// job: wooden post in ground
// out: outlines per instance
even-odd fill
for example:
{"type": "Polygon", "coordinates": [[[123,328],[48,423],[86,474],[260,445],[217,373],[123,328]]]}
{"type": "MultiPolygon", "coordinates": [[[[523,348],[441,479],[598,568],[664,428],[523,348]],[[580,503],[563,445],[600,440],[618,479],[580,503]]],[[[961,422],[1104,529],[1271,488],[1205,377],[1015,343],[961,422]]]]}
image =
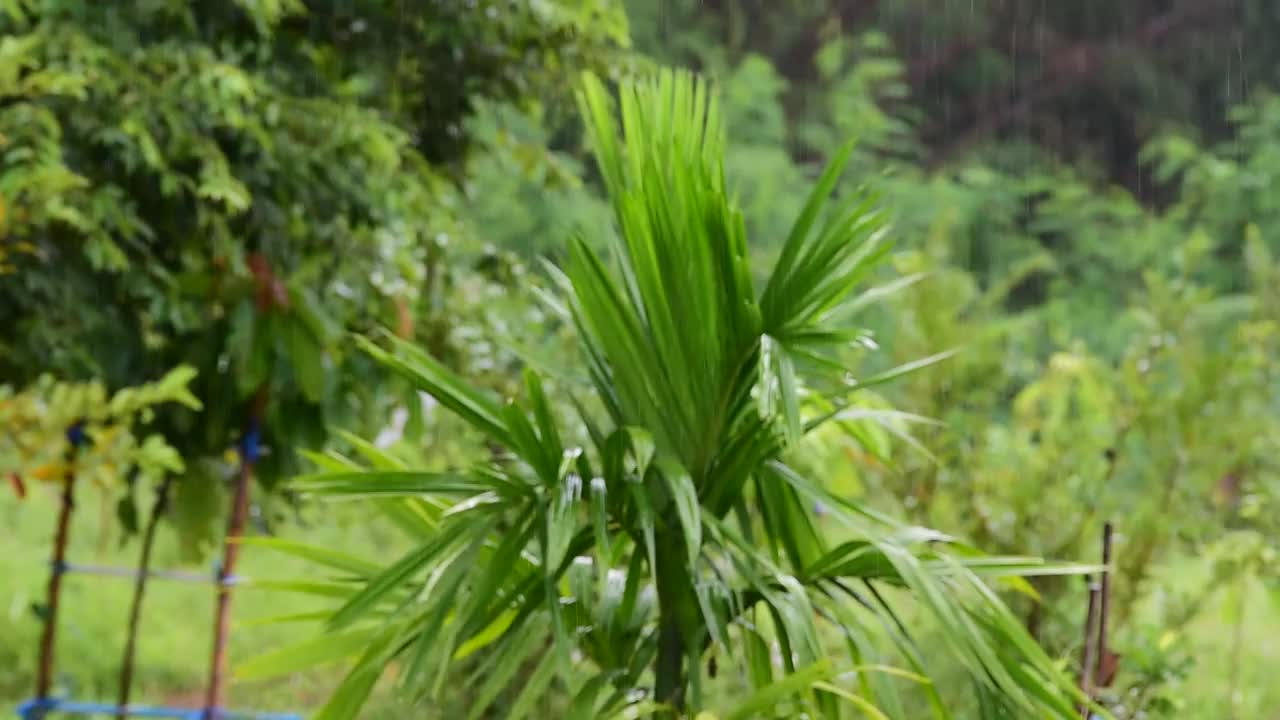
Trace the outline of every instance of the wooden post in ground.
{"type": "Polygon", "coordinates": [[[1084,647],[1081,671],[1080,686],[1086,700],[1081,712],[1082,720],[1089,720],[1092,711],[1090,705],[1095,699],[1097,687],[1109,685],[1114,675],[1117,658],[1107,647],[1110,597],[1110,568],[1112,556],[1113,525],[1108,522],[1104,524],[1102,542],[1102,557],[1103,565],[1100,582],[1091,577],[1089,581],[1089,600],[1085,628],[1084,647]]]}
{"type": "Polygon", "coordinates": [[[37,706],[48,700],[52,687],[58,613],[70,528],[70,523],[74,508],[75,463],[79,448],[87,441],[81,424],[77,423],[67,430],[68,447],[65,458],[66,465],[63,478],[63,486],[49,579],[37,674],[36,697],[37,706]]]}
{"type": "Polygon", "coordinates": [[[254,465],[259,451],[261,421],[266,399],[266,387],[262,386],[256,393],[245,432],[240,443],[240,463],[228,527],[224,543],[224,557],[218,574],[217,602],[212,657],[205,706],[205,720],[216,720],[220,715],[224,696],[228,665],[227,658],[230,630],[232,592],[240,546],[239,538],[243,536],[249,509],[249,497],[254,465]]]}

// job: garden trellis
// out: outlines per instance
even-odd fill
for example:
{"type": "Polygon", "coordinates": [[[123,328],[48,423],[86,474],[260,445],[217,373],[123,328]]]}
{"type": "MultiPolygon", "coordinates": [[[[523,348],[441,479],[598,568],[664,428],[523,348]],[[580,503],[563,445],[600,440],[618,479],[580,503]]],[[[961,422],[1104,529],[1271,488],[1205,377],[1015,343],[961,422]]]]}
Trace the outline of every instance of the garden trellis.
{"type": "MultiPolygon", "coordinates": [[[[223,545],[223,558],[211,574],[165,570],[138,569],[76,564],[66,561],[76,479],[76,460],[81,448],[92,442],[79,423],[67,430],[68,447],[62,490],[62,496],[52,556],[35,696],[18,706],[18,715],[23,720],[41,720],[54,713],[65,715],[164,718],[179,720],[301,720],[300,714],[228,710],[222,707],[225,686],[226,652],[229,629],[231,590],[244,579],[235,574],[239,543],[248,513],[249,488],[260,443],[258,418],[261,413],[255,412],[238,445],[239,463],[231,515],[223,545]],[[217,589],[218,604],[215,621],[213,654],[204,707],[188,708],[74,701],[57,697],[52,693],[59,604],[63,577],[73,573],[100,577],[155,578],[180,582],[203,583],[212,582],[217,589]]],[[[261,393],[256,407],[261,407],[261,393]]]]}

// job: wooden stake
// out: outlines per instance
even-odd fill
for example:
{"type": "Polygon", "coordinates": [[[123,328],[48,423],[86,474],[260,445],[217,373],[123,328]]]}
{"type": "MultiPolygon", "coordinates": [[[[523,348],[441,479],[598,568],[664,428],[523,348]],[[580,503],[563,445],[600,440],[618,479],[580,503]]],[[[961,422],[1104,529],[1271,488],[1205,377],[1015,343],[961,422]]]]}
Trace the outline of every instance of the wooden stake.
{"type": "Polygon", "coordinates": [[[229,643],[232,589],[240,546],[239,538],[243,535],[249,508],[249,493],[257,454],[262,417],[266,399],[266,387],[262,386],[256,394],[245,434],[241,441],[241,459],[230,518],[224,544],[224,559],[218,575],[217,604],[212,658],[204,714],[205,720],[215,720],[220,715],[227,673],[227,647],[229,643]]]}
{"type": "Polygon", "coordinates": [[[1088,611],[1085,628],[1084,656],[1082,661],[1080,686],[1086,700],[1081,712],[1082,720],[1088,720],[1091,716],[1091,704],[1095,699],[1095,689],[1109,684],[1115,671],[1116,660],[1107,647],[1107,641],[1110,599],[1110,565],[1112,558],[1112,547],[1113,525],[1108,521],[1103,527],[1102,550],[1103,569],[1099,583],[1090,578],[1088,611]]]}
{"type": "Polygon", "coordinates": [[[1081,668],[1080,688],[1085,698],[1081,711],[1081,720],[1089,720],[1093,698],[1093,684],[1097,653],[1097,637],[1099,600],[1101,593],[1100,585],[1090,577],[1088,609],[1085,627],[1084,652],[1081,668]]]}
{"type": "Polygon", "coordinates": [[[52,687],[58,613],[70,528],[70,522],[74,509],[75,462],[79,447],[85,440],[82,425],[76,424],[67,431],[69,445],[66,455],[66,467],[64,472],[62,496],[54,544],[50,579],[48,585],[45,615],[39,655],[36,694],[37,705],[47,700],[52,687]]]}
{"type": "Polygon", "coordinates": [[[1102,560],[1104,567],[1102,572],[1097,644],[1098,652],[1097,663],[1094,669],[1096,686],[1105,687],[1110,684],[1114,670],[1115,660],[1107,645],[1110,605],[1110,570],[1112,559],[1112,545],[1113,527],[1111,522],[1105,522],[1103,532],[1103,548],[1102,560]]]}

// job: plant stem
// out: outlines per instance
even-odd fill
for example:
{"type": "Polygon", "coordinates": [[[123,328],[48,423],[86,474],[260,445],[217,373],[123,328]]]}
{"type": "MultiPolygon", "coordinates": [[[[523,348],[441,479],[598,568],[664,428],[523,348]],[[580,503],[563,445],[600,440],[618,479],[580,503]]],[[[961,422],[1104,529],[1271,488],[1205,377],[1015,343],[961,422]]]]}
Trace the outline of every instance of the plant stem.
{"type": "Polygon", "coordinates": [[[117,717],[124,718],[128,716],[126,709],[129,703],[134,671],[137,638],[140,626],[142,606],[150,568],[152,552],[160,519],[166,513],[173,476],[167,474],[156,492],[156,498],[142,538],[138,574],[135,582],[127,631],[126,643],[121,665],[118,705],[120,709],[117,717]]]}
{"type": "Polygon", "coordinates": [[[684,644],[682,635],[677,622],[663,613],[664,617],[660,620],[659,631],[659,645],[655,671],[655,701],[671,705],[678,710],[682,705],[684,644]]]}
{"type": "MultiPolygon", "coordinates": [[[[659,621],[658,653],[655,662],[655,701],[669,705],[677,717],[684,707],[685,697],[684,662],[689,645],[694,639],[686,635],[686,620],[692,584],[685,562],[681,538],[677,537],[659,540],[656,549],[657,567],[654,574],[658,597],[659,621]]],[[[698,668],[690,668],[691,672],[696,672],[698,668]]]]}

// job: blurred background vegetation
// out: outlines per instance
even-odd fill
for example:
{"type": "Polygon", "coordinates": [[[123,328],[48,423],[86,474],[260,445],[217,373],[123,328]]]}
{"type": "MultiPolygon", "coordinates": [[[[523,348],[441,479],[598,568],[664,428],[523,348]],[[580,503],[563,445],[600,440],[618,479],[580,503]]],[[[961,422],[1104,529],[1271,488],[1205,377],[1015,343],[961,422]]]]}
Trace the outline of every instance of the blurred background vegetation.
{"type": "MultiPolygon", "coordinates": [[[[1120,668],[1102,697],[1117,718],[1265,718],[1280,701],[1269,671],[1280,663],[1276,500],[1280,429],[1280,102],[1280,7],[1266,0],[1082,0],[1065,4],[1024,0],[493,0],[418,2],[383,0],[0,0],[0,404],[0,470],[22,477],[26,491],[0,494],[0,700],[13,703],[30,692],[55,506],[56,417],[18,437],[24,403],[56,408],[54,384],[97,382],[112,390],[143,386],[181,365],[195,370],[190,403],[167,402],[123,422],[136,439],[97,459],[106,468],[81,492],[72,556],[131,565],[158,487],[173,484],[155,564],[208,563],[220,537],[235,444],[252,394],[270,385],[254,530],[390,561],[411,542],[355,507],[313,507],[277,482],[310,468],[298,450],[356,450],[355,432],[439,470],[485,458],[492,450],[413,389],[353,350],[346,335],[389,326],[471,381],[505,396],[518,393],[521,369],[563,367],[573,333],[534,299],[551,284],[539,261],[562,262],[574,232],[603,248],[613,219],[572,101],[581,70],[616,79],[671,65],[693,68],[716,83],[727,128],[726,168],[759,262],[772,263],[823,164],[848,137],[859,141],[845,185],[870,187],[892,217],[895,248],[882,279],[902,286],[870,311],[866,373],[958,348],[954,357],[876,390],[893,407],[941,421],[866,443],[824,433],[804,459],[839,493],[906,521],[941,529],[990,552],[1095,562],[1104,520],[1117,524],[1112,637],[1120,668]]],[[[209,593],[157,584],[149,593],[135,697],[198,703],[208,647],[209,593]]],[[[64,601],[59,684],[77,694],[112,698],[129,599],[128,583],[72,578],[64,601]]],[[[1087,599],[1081,578],[1036,578],[1040,602],[1008,597],[1026,628],[1066,668],[1078,662],[1087,599]]],[[[304,600],[247,585],[239,594],[233,657],[243,659],[313,635],[315,627],[254,620],[316,610],[304,600]]],[[[237,704],[306,709],[322,705],[343,673],[341,665],[233,685],[237,704]]],[[[244,573],[263,582],[306,574],[302,560],[254,549],[244,573]]],[[[389,687],[376,692],[365,717],[455,717],[408,706],[389,687]]],[[[460,687],[444,707],[468,706],[460,687]]]]}

